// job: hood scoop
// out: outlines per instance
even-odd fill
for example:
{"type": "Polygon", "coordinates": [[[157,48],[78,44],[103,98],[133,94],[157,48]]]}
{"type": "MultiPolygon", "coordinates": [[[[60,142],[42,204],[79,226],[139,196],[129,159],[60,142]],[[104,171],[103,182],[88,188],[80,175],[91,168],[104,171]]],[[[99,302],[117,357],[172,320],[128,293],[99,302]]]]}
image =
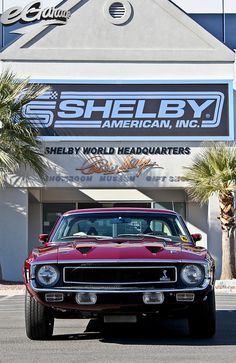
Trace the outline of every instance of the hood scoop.
{"type": "Polygon", "coordinates": [[[82,254],[86,254],[92,250],[92,247],[90,246],[80,246],[75,248],[82,254]]]}
{"type": "Polygon", "coordinates": [[[164,248],[163,246],[146,246],[146,247],[151,253],[155,254],[162,251],[164,248]]]}

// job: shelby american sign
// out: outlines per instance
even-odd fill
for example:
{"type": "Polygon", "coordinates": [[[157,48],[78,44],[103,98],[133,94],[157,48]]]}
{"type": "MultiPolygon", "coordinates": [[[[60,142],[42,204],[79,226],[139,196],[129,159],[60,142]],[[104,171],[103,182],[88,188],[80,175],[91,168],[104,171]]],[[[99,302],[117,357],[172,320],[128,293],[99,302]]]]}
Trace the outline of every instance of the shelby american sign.
{"type": "Polygon", "coordinates": [[[109,139],[120,137],[135,139],[163,139],[193,139],[197,140],[206,139],[226,139],[230,137],[229,108],[229,83],[197,84],[155,84],[131,83],[127,84],[95,83],[73,84],[52,84],[50,90],[26,106],[24,110],[26,116],[32,124],[39,128],[42,136],[62,137],[72,137],[98,139],[102,137],[109,139]]]}

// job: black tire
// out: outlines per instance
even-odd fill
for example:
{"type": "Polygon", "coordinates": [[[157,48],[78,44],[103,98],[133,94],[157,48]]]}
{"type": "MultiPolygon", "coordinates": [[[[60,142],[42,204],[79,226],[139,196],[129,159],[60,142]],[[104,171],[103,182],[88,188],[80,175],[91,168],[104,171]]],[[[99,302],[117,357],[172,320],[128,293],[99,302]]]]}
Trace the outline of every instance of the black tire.
{"type": "Polygon", "coordinates": [[[216,323],[215,297],[215,293],[214,290],[208,294],[206,301],[193,305],[190,311],[188,320],[189,328],[190,335],[195,337],[202,338],[210,338],[215,335],[216,323]]]}
{"type": "Polygon", "coordinates": [[[41,340],[48,339],[52,336],[53,332],[54,322],[54,317],[50,308],[46,307],[33,298],[26,290],[25,299],[25,321],[26,333],[27,337],[33,340],[41,340]]]}

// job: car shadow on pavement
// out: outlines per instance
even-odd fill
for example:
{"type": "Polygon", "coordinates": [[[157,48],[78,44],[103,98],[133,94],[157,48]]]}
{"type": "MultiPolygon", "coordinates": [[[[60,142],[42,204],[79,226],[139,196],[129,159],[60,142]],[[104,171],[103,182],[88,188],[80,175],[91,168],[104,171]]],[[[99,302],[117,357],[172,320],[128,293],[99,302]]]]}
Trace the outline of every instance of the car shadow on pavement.
{"type": "MultiPolygon", "coordinates": [[[[125,345],[167,345],[196,345],[200,346],[215,345],[236,345],[236,311],[224,310],[217,310],[217,327],[215,336],[210,339],[198,339],[190,337],[188,333],[188,327],[187,320],[181,319],[170,319],[146,320],[140,323],[134,324],[102,324],[98,319],[91,319],[83,333],[73,334],[55,335],[51,338],[54,340],[98,340],[105,343],[113,343],[125,345]]],[[[202,323],[202,328],[204,331],[204,320],[202,323]]]]}

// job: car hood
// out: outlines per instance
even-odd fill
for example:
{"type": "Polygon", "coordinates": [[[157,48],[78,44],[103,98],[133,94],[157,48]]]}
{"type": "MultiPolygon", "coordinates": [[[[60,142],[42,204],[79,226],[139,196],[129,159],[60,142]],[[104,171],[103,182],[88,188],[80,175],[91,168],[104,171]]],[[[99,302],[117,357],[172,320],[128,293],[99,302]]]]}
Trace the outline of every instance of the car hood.
{"type": "Polygon", "coordinates": [[[54,245],[55,246],[44,246],[33,249],[32,253],[31,254],[27,260],[29,262],[42,262],[49,263],[50,261],[53,262],[57,262],[58,258],[58,246],[54,245]]]}
{"type": "Polygon", "coordinates": [[[66,243],[58,245],[58,262],[63,262],[79,260],[122,260],[139,259],[162,260],[204,260],[207,255],[207,250],[201,247],[196,247],[190,244],[176,243],[168,243],[162,240],[153,240],[153,238],[145,238],[145,240],[130,240],[126,239],[122,240],[119,239],[115,240],[102,240],[88,239],[81,241],[76,241],[64,244],[66,243]]]}

